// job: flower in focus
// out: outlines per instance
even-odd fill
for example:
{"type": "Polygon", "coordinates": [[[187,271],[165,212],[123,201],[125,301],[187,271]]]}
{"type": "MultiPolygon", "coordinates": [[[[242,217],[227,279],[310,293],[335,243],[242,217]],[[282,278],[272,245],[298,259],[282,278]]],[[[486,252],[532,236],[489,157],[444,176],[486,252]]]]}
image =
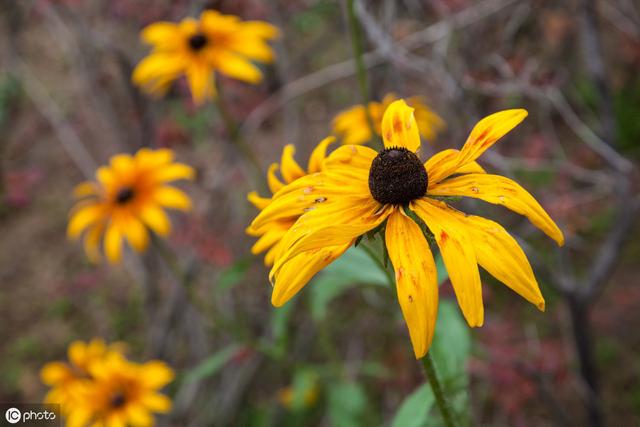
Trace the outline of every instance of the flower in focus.
{"type": "MultiPolygon", "coordinates": [[[[344,144],[361,145],[371,140],[372,136],[367,117],[367,112],[364,105],[356,105],[338,114],[333,121],[333,129],[334,133],[341,136],[344,144]]],[[[424,98],[417,95],[406,100],[409,105],[414,108],[414,115],[420,135],[428,141],[432,141],[440,131],[444,130],[445,122],[426,105],[424,98]]],[[[396,94],[390,93],[380,102],[375,101],[368,103],[368,111],[375,131],[377,135],[381,135],[381,123],[383,114],[389,105],[397,99],[396,94]]]]}
{"type": "Polygon", "coordinates": [[[269,274],[273,285],[272,304],[281,306],[297,293],[316,273],[337,258],[363,234],[382,227],[389,258],[394,268],[398,298],[417,358],[424,356],[430,347],[435,327],[438,302],[437,272],[433,256],[422,228],[424,223],[433,236],[444,262],[461,309],[469,325],[474,327],[483,325],[484,311],[478,265],[543,311],[544,300],[525,254],[513,237],[498,223],[478,216],[464,214],[441,200],[446,196],[475,198],[503,206],[525,216],[560,245],[564,243],[563,234],[535,199],[517,183],[505,177],[489,174],[475,162],[477,158],[525,118],[528,112],[521,109],[501,111],[485,118],[476,125],[461,150],[450,149],[437,153],[423,164],[416,154],[420,147],[420,137],[412,109],[402,99],[392,103],[384,113],[381,128],[385,148],[380,153],[364,146],[348,145],[340,147],[326,158],[322,172],[301,178],[282,188],[251,224],[258,229],[285,216],[301,215],[281,239],[282,248],[269,274]],[[321,201],[309,207],[310,200],[321,201]]]}
{"type": "Polygon", "coordinates": [[[45,398],[45,403],[53,403],[60,404],[62,409],[70,408],[74,406],[79,396],[79,389],[89,376],[89,366],[95,361],[105,357],[108,353],[120,353],[124,350],[122,344],[111,344],[108,347],[102,339],[96,338],[87,343],[80,341],[75,341],[68,346],[68,362],[61,362],[59,361],[47,363],[41,370],[40,374],[42,382],[51,387],[45,398]]]}
{"type": "Polygon", "coordinates": [[[174,153],[167,149],[154,150],[143,148],[134,155],[126,154],[119,154],[112,157],[109,165],[98,168],[95,181],[82,183],[75,188],[74,194],[79,200],[71,212],[67,233],[70,238],[78,238],[84,231],[84,248],[89,258],[94,262],[100,259],[99,247],[102,240],[107,259],[114,264],[121,260],[123,238],[126,238],[132,248],[139,252],[144,251],[148,245],[149,235],[147,227],[160,236],[168,236],[171,226],[169,219],[163,208],[177,209],[186,211],[191,209],[191,200],[184,192],[166,184],[172,181],[182,179],[193,179],[195,170],[185,164],[174,162],[174,153]]]}
{"type": "Polygon", "coordinates": [[[150,25],[142,30],[141,37],[144,42],[153,46],[152,52],[137,65],[133,73],[132,80],[150,94],[164,95],[175,80],[185,75],[193,98],[197,105],[215,96],[214,70],[233,78],[254,84],[262,81],[262,72],[252,61],[271,63],[274,57],[273,51],[266,41],[276,38],[280,32],[275,26],[261,21],[242,21],[236,16],[222,14],[213,10],[204,10],[198,19],[186,18],[179,23],[159,22],[150,25]]]}
{"type": "MultiPolygon", "coordinates": [[[[319,143],[313,151],[309,159],[306,172],[294,159],[295,147],[291,144],[285,146],[282,153],[280,165],[274,163],[270,165],[267,175],[267,180],[270,191],[275,194],[283,187],[301,177],[318,172],[322,169],[322,164],[325,158],[328,145],[336,140],[332,137],[328,137],[319,143]],[[275,175],[279,169],[282,181],[275,175]]],[[[264,260],[267,266],[271,266],[281,247],[280,242],[281,238],[300,216],[300,212],[294,212],[291,216],[280,216],[276,221],[268,222],[258,228],[248,227],[246,231],[250,235],[259,238],[252,248],[252,254],[258,254],[267,250],[264,260]]],[[[256,192],[250,192],[247,198],[259,211],[265,208],[271,203],[271,198],[260,197],[256,192]]]]}
{"type": "Polygon", "coordinates": [[[69,347],[69,365],[62,362],[53,362],[45,365],[41,373],[43,382],[53,387],[45,399],[46,403],[60,404],[62,414],[67,418],[67,425],[72,427],[97,426],[152,426],[154,421],[151,413],[167,413],[171,407],[170,399],[158,391],[173,380],[175,373],[162,361],[152,361],[141,364],[128,361],[120,350],[112,346],[107,347],[102,340],[94,340],[87,344],[76,342],[69,347]]]}

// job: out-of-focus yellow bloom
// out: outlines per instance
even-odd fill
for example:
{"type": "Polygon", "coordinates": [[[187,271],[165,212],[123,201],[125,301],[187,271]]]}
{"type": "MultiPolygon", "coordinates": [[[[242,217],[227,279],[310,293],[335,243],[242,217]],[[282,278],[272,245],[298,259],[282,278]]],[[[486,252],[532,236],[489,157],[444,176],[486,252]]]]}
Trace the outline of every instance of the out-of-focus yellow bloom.
{"type": "Polygon", "coordinates": [[[62,413],[66,418],[68,427],[79,427],[94,426],[98,427],[119,426],[150,426],[154,424],[153,413],[167,413],[171,407],[170,399],[158,391],[173,380],[175,373],[162,361],[152,361],[141,364],[135,363],[126,359],[118,346],[106,346],[102,340],[94,339],[88,345],[77,341],[69,347],[69,363],[59,362],[52,362],[44,366],[41,372],[41,376],[44,383],[53,387],[46,397],[45,402],[51,404],[60,404],[62,413]]]}
{"type": "MultiPolygon", "coordinates": [[[[338,114],[333,121],[333,132],[341,137],[343,144],[351,144],[358,145],[363,144],[371,140],[372,136],[364,105],[356,105],[338,114]]],[[[414,108],[414,115],[420,135],[429,142],[433,140],[445,127],[445,121],[427,106],[423,97],[417,96],[406,99],[407,104],[414,108]]],[[[397,99],[396,94],[390,93],[380,102],[375,101],[368,104],[368,109],[376,135],[381,135],[381,122],[384,112],[391,103],[397,99]]]]}
{"type": "Polygon", "coordinates": [[[260,21],[241,21],[238,16],[225,15],[213,10],[204,10],[199,19],[187,18],[178,23],[158,22],[147,26],[141,33],[141,37],[144,42],[153,46],[153,51],[136,66],[131,80],[150,94],[164,95],[172,83],[181,76],[186,76],[194,102],[199,104],[215,96],[214,72],[216,71],[233,78],[254,84],[262,81],[262,72],[252,61],[271,63],[274,58],[274,52],[266,42],[279,36],[279,31],[274,25],[260,21]]]}
{"type": "Polygon", "coordinates": [[[169,219],[163,208],[177,209],[186,211],[191,209],[191,200],[184,192],[166,184],[172,181],[182,179],[193,179],[195,170],[185,164],[173,162],[174,153],[167,149],[154,150],[143,148],[134,155],[126,154],[119,154],[112,157],[109,166],[100,167],[96,173],[96,181],[81,183],[74,191],[74,196],[80,199],[71,212],[67,232],[70,238],[78,238],[84,231],[84,247],[89,258],[94,262],[100,259],[99,243],[103,240],[104,251],[108,260],[113,263],[120,262],[124,237],[132,248],[139,252],[144,251],[148,245],[149,235],[147,227],[160,236],[168,236],[171,226],[169,219]]]}
{"type": "Polygon", "coordinates": [[[299,397],[295,395],[294,387],[288,386],[278,391],[278,399],[284,407],[290,410],[309,408],[313,406],[317,401],[320,394],[316,383],[314,385],[305,390],[302,396],[299,397]],[[299,398],[299,402],[295,402],[297,398],[299,398]]]}
{"type": "Polygon", "coordinates": [[[47,363],[41,370],[40,374],[42,382],[51,387],[45,398],[45,403],[55,403],[60,404],[63,410],[73,407],[79,397],[82,385],[89,377],[89,367],[94,361],[102,359],[111,353],[121,353],[125,347],[121,344],[112,344],[107,346],[101,338],[96,338],[87,343],[80,341],[75,341],[68,346],[68,363],[59,361],[47,363]]]}
{"type": "Polygon", "coordinates": [[[500,224],[481,217],[464,214],[442,201],[442,197],[470,197],[501,205],[523,215],[560,245],[565,242],[562,232],[535,199],[516,182],[504,177],[487,173],[475,160],[526,117],[527,111],[520,109],[502,111],[482,119],[474,128],[461,150],[449,149],[437,153],[423,164],[416,154],[420,147],[420,137],[412,109],[401,99],[388,106],[380,126],[385,148],[379,153],[365,146],[348,145],[338,148],[325,159],[322,172],[300,178],[279,190],[250,226],[259,229],[280,219],[301,215],[280,240],[281,248],[269,275],[273,285],[272,303],[280,307],[296,294],[316,273],[336,259],[362,235],[382,225],[389,258],[394,268],[398,298],[417,358],[424,357],[432,342],[438,308],[438,292],[436,267],[431,250],[416,217],[429,228],[440,251],[461,309],[469,325],[474,327],[483,325],[484,311],[478,265],[543,311],[545,302],[526,256],[518,244],[500,224]]]}
{"type": "MultiPolygon", "coordinates": [[[[301,177],[321,171],[323,162],[326,157],[327,146],[336,140],[332,136],[321,141],[313,151],[309,159],[306,172],[294,159],[295,147],[291,144],[287,145],[283,150],[280,164],[274,163],[270,165],[267,175],[267,180],[270,191],[275,194],[286,185],[301,177]],[[275,174],[280,169],[281,181],[275,174]]],[[[264,260],[266,266],[272,265],[276,255],[280,249],[280,240],[287,231],[301,214],[297,212],[288,217],[280,217],[277,221],[267,222],[259,228],[248,227],[246,231],[250,236],[260,237],[251,249],[253,254],[258,254],[267,250],[264,260]]],[[[246,198],[257,208],[261,210],[267,207],[271,201],[271,198],[261,197],[255,192],[250,192],[246,198]]]]}

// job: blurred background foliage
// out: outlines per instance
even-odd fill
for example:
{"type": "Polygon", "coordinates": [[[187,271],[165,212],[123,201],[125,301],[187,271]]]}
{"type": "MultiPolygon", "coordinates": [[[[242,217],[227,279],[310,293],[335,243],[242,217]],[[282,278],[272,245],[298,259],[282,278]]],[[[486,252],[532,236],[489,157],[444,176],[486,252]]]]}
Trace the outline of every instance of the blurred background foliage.
{"type": "MultiPolygon", "coordinates": [[[[393,290],[388,287],[384,271],[358,247],[321,273],[302,293],[279,310],[270,305],[270,288],[261,258],[248,255],[252,240],[243,232],[255,212],[245,199],[247,191],[264,188],[264,183],[252,181],[248,165],[230,143],[215,105],[193,106],[182,81],[161,102],[143,97],[130,83],[130,71],[147,50],[138,40],[139,29],[156,20],[178,20],[208,7],[249,19],[263,19],[281,27],[283,36],[275,45],[278,58],[258,88],[221,78],[231,113],[241,124],[240,131],[262,162],[263,174],[288,142],[295,144],[302,165],[317,142],[331,132],[330,121],[341,110],[362,101],[357,89],[342,2],[329,0],[158,0],[143,2],[121,0],[6,0],[1,8],[0,75],[0,311],[0,401],[40,402],[45,391],[37,375],[44,362],[62,358],[69,341],[97,336],[128,343],[129,352],[141,358],[162,358],[178,371],[178,379],[168,388],[176,408],[160,425],[333,426],[434,426],[440,423],[432,394],[414,358],[393,290]],[[175,229],[168,243],[191,278],[188,293],[156,252],[128,256],[123,266],[90,265],[78,244],[64,239],[72,188],[117,152],[131,152],[143,146],[169,147],[199,171],[196,183],[182,185],[196,203],[193,213],[173,217],[175,229]]],[[[441,306],[432,353],[459,420],[462,424],[505,425],[632,425],[640,424],[640,333],[632,327],[640,322],[638,211],[638,161],[640,157],[640,7],[631,0],[568,1],[532,0],[406,0],[357,2],[364,35],[371,93],[378,101],[391,90],[402,96],[422,95],[447,123],[447,130],[421,153],[461,147],[472,125],[481,117],[502,108],[525,107],[531,117],[482,160],[487,168],[518,179],[541,202],[569,238],[566,250],[556,252],[527,222],[496,207],[468,201],[471,211],[497,219],[525,243],[547,302],[547,313],[541,314],[491,278],[483,275],[486,326],[471,331],[462,319],[446,277],[440,277],[441,306]]]]}

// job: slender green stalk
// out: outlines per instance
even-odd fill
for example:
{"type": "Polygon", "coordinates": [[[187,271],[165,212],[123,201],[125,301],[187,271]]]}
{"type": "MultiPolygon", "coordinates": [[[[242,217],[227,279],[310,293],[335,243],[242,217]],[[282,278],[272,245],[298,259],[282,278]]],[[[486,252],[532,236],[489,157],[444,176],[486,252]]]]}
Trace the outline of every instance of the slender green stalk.
{"type": "MultiPolygon", "coordinates": [[[[363,57],[364,52],[361,35],[361,29],[355,13],[355,5],[354,0],[347,0],[347,20],[351,37],[353,54],[356,66],[356,74],[368,124],[373,140],[376,134],[372,118],[368,106],[371,99],[369,91],[369,85],[367,73],[363,57]]],[[[379,140],[375,141],[380,144],[379,140]]]]}
{"type": "Polygon", "coordinates": [[[216,85],[217,92],[215,98],[215,102],[220,116],[225,124],[226,130],[230,140],[242,155],[250,163],[250,173],[254,181],[254,185],[258,186],[260,189],[264,189],[263,171],[259,160],[254,152],[244,139],[240,130],[240,127],[229,111],[226,104],[223,90],[221,85],[216,85]]]}
{"type": "Polygon", "coordinates": [[[442,387],[437,374],[436,368],[429,352],[421,359],[424,369],[424,370],[435,397],[436,402],[446,427],[454,427],[455,425],[451,410],[443,391],[442,387]]]}

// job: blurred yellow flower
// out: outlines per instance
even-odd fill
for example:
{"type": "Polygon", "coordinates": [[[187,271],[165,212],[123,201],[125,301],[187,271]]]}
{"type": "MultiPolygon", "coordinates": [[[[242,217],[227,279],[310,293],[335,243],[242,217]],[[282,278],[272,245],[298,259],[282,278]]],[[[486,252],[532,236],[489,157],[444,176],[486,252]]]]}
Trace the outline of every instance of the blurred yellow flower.
{"type": "Polygon", "coordinates": [[[127,360],[117,346],[106,346],[102,340],[94,339],[89,343],[73,342],[69,348],[69,364],[62,362],[52,362],[44,366],[41,372],[41,376],[44,383],[53,387],[46,397],[44,402],[60,404],[62,413],[66,418],[68,427],[103,426],[151,426],[155,423],[151,413],[167,413],[171,407],[170,399],[158,391],[173,380],[175,373],[162,361],[152,361],[140,364],[127,360]]]}
{"type": "Polygon", "coordinates": [[[108,353],[121,353],[124,349],[123,344],[112,344],[107,346],[101,338],[96,338],[87,343],[80,341],[75,341],[70,344],[68,348],[68,362],[62,362],[58,361],[48,363],[41,369],[40,376],[43,383],[51,387],[45,398],[45,403],[55,403],[60,404],[63,410],[73,407],[79,397],[81,385],[89,376],[89,366],[95,361],[105,357],[108,353]]]}
{"type": "Polygon", "coordinates": [[[167,149],[154,150],[143,148],[134,155],[126,154],[119,154],[112,157],[109,166],[100,167],[96,173],[96,181],[81,183],[74,191],[74,196],[80,199],[71,212],[67,232],[68,236],[73,239],[78,238],[84,231],[84,247],[89,258],[94,262],[100,259],[99,247],[102,239],[106,258],[112,263],[118,263],[121,258],[123,238],[126,238],[132,248],[139,252],[144,251],[148,245],[149,235],[147,227],[160,236],[168,236],[171,226],[169,219],[163,208],[169,208],[187,211],[191,209],[191,200],[184,192],[166,184],[172,181],[182,179],[193,179],[195,170],[185,164],[173,162],[174,152],[167,149]]]}
{"type": "MultiPolygon", "coordinates": [[[[321,171],[323,162],[326,157],[326,152],[328,145],[334,142],[336,138],[328,137],[321,141],[312,152],[308,162],[307,172],[294,160],[295,148],[292,144],[285,146],[282,153],[280,165],[276,163],[271,164],[268,170],[267,177],[268,186],[272,194],[276,194],[283,187],[301,177],[321,171]],[[284,183],[275,175],[279,169],[284,183]]],[[[276,255],[280,249],[280,240],[287,231],[301,214],[295,213],[290,216],[283,216],[275,221],[267,221],[261,228],[248,227],[246,231],[249,235],[260,238],[251,249],[253,254],[258,254],[267,250],[264,260],[266,266],[272,265],[276,255]]],[[[259,210],[266,208],[271,203],[271,198],[261,197],[255,192],[250,192],[246,198],[259,210]]]]}
{"type": "Polygon", "coordinates": [[[319,396],[319,392],[317,384],[314,385],[303,391],[302,396],[296,396],[295,393],[294,387],[288,386],[278,391],[278,399],[282,406],[290,410],[294,410],[302,408],[308,408],[313,406],[317,401],[319,396]],[[295,401],[299,398],[299,402],[295,401]]]}
{"type": "Polygon", "coordinates": [[[461,150],[450,149],[437,153],[423,164],[416,154],[420,147],[420,137],[412,109],[402,99],[392,103],[384,113],[381,126],[384,148],[379,153],[365,146],[348,145],[340,147],[326,158],[322,172],[297,179],[280,190],[250,226],[259,229],[284,217],[300,216],[281,239],[282,247],[269,275],[273,285],[272,304],[281,306],[297,293],[316,273],[337,258],[363,234],[382,226],[387,250],[395,272],[398,299],[407,324],[416,358],[424,356],[430,347],[435,327],[438,303],[437,273],[433,255],[422,230],[422,222],[429,228],[440,251],[461,309],[469,325],[474,327],[483,325],[484,313],[478,263],[489,273],[543,311],[545,303],[527,258],[517,242],[497,223],[481,217],[464,214],[442,201],[442,196],[470,197],[501,205],[525,216],[560,245],[565,242],[562,232],[535,199],[517,183],[505,177],[489,174],[474,161],[498,140],[528,116],[524,109],[502,111],[486,117],[475,126],[461,150]],[[310,209],[310,200],[316,201],[310,209]]]}
{"type": "MultiPolygon", "coordinates": [[[[371,140],[372,136],[364,105],[356,105],[338,114],[333,121],[333,132],[337,135],[341,136],[343,144],[351,144],[358,145],[363,144],[371,140]]],[[[430,142],[445,128],[445,122],[434,112],[427,106],[423,97],[417,96],[406,99],[407,104],[414,108],[414,116],[421,136],[430,142]]],[[[394,93],[390,93],[385,96],[381,103],[376,101],[368,103],[368,109],[376,135],[381,135],[381,122],[384,112],[391,103],[398,99],[394,93]]]]}
{"type": "Polygon", "coordinates": [[[146,27],[141,33],[142,40],[153,47],[153,51],[136,66],[131,80],[150,94],[164,95],[172,83],[181,76],[186,76],[193,99],[198,104],[215,96],[214,70],[233,78],[254,84],[262,80],[262,71],[250,61],[272,63],[274,56],[273,50],[266,42],[279,36],[279,31],[275,26],[261,21],[242,21],[236,16],[222,14],[213,10],[204,10],[199,19],[187,18],[178,23],[166,22],[157,22],[146,27]]]}

